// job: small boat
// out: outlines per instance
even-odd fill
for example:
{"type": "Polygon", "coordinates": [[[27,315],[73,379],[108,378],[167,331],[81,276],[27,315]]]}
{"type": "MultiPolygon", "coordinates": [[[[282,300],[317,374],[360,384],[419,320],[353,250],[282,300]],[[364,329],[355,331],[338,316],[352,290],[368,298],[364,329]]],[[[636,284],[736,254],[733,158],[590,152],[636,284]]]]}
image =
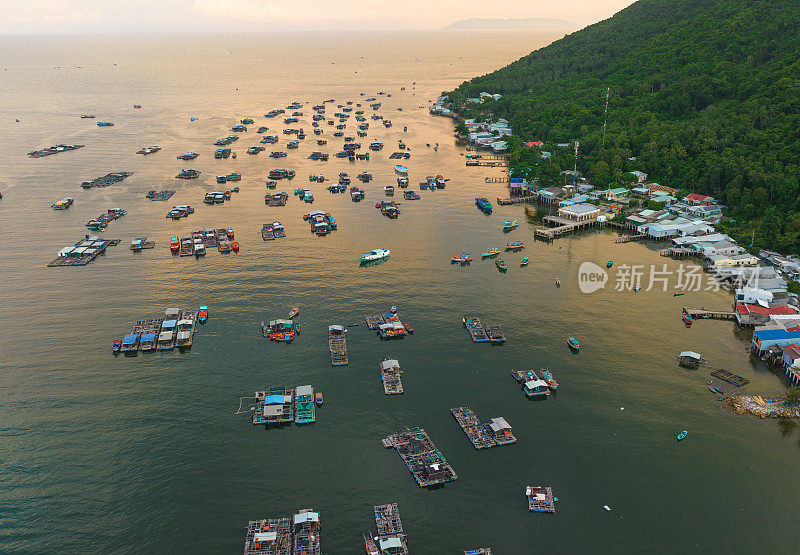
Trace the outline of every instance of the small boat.
{"type": "Polygon", "coordinates": [[[290,311],[287,318],[292,319],[299,314],[300,309],[297,307],[293,307],[290,311]]]}
{"type": "Polygon", "coordinates": [[[390,257],[390,249],[375,249],[367,253],[362,254],[359,259],[361,263],[374,261],[390,257]]]}
{"type": "Polygon", "coordinates": [[[238,252],[239,248],[239,244],[238,241],[234,241],[231,243],[231,247],[233,250],[234,251],[238,252]]]}
{"type": "Polygon", "coordinates": [[[714,393],[715,392],[721,394],[723,394],[724,393],[722,389],[718,386],[713,386],[714,393]]]}
{"type": "Polygon", "coordinates": [[[515,220],[511,221],[505,221],[503,224],[503,231],[506,232],[510,231],[518,227],[519,223],[515,220]]]}
{"type": "Polygon", "coordinates": [[[527,266],[529,261],[529,257],[527,256],[525,256],[522,260],[520,266],[523,267],[527,266]]]}
{"type": "Polygon", "coordinates": [[[684,312],[683,312],[681,318],[684,324],[688,326],[691,326],[693,322],[692,318],[688,313],[684,312]]]}
{"type": "Polygon", "coordinates": [[[507,242],[505,249],[506,250],[515,250],[513,251],[519,250],[524,248],[524,243],[519,241],[508,243],[507,242]]]}
{"type": "Polygon", "coordinates": [[[322,406],[324,401],[322,393],[318,391],[318,392],[315,393],[315,404],[318,406],[322,406]]]}
{"type": "Polygon", "coordinates": [[[497,258],[495,262],[498,269],[502,272],[506,272],[508,268],[506,263],[500,258],[497,258]]]}
{"type": "Polygon", "coordinates": [[[122,342],[120,341],[122,340],[116,339],[118,340],[114,340],[112,347],[112,352],[117,353],[120,351],[122,342]]]}
{"type": "Polygon", "coordinates": [[[673,292],[673,296],[675,297],[684,295],[686,293],[682,291],[678,292],[673,292]]]}
{"type": "Polygon", "coordinates": [[[451,263],[459,263],[463,265],[468,263],[472,261],[470,253],[462,253],[458,255],[453,255],[450,259],[451,263]]]}
{"type": "Polygon", "coordinates": [[[405,329],[409,334],[413,334],[414,333],[414,329],[412,325],[407,323],[403,325],[405,329]]]}
{"type": "Polygon", "coordinates": [[[607,263],[607,268],[611,268],[613,264],[613,260],[609,260],[607,263]]]}
{"type": "Polygon", "coordinates": [[[394,171],[400,175],[404,176],[408,174],[408,168],[402,165],[399,165],[399,164],[394,166],[394,171]]]}
{"type": "Polygon", "coordinates": [[[567,338],[567,343],[570,349],[577,351],[580,349],[580,345],[579,341],[575,338],[571,336],[567,338]]]}
{"type": "Polygon", "coordinates": [[[491,204],[486,197],[481,197],[479,198],[475,198],[475,202],[477,207],[485,213],[487,214],[491,214],[493,209],[491,204]]]}
{"type": "Polygon", "coordinates": [[[556,287],[560,287],[561,285],[560,279],[558,278],[557,277],[555,283],[556,287]]]}
{"type": "Polygon", "coordinates": [[[716,392],[713,385],[708,385],[707,387],[709,391],[716,394],[716,392]]]}
{"type": "Polygon", "coordinates": [[[229,239],[233,239],[234,237],[234,231],[232,227],[228,227],[227,229],[226,227],[226,234],[229,239]]]}
{"type": "Polygon", "coordinates": [[[677,436],[677,441],[681,441],[682,440],[687,436],[688,432],[689,431],[683,430],[677,436]]]}
{"type": "Polygon", "coordinates": [[[557,390],[558,384],[553,377],[552,373],[548,370],[541,370],[542,379],[548,383],[548,386],[553,390],[557,390]]]}
{"type": "Polygon", "coordinates": [[[375,541],[371,537],[364,535],[363,538],[365,542],[365,548],[367,555],[380,555],[380,552],[376,546],[375,541]]]}
{"type": "Polygon", "coordinates": [[[206,306],[202,306],[199,308],[198,315],[198,321],[201,323],[205,323],[208,317],[208,307],[206,306]]]}
{"type": "Polygon", "coordinates": [[[179,251],[180,249],[180,243],[177,236],[171,236],[170,244],[170,248],[171,252],[175,253],[179,251]]]}
{"type": "Polygon", "coordinates": [[[480,253],[482,258],[486,258],[498,255],[500,251],[499,250],[498,248],[493,248],[488,251],[480,253]]]}

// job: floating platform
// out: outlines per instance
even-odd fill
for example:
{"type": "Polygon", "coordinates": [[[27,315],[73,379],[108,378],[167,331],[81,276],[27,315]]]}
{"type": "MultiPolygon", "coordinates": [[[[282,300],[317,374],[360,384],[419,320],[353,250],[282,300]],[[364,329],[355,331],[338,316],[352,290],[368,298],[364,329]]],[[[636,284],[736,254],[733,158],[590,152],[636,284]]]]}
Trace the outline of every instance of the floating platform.
{"type": "Polygon", "coordinates": [[[470,316],[466,316],[462,318],[462,323],[467,330],[473,342],[489,342],[490,339],[485,330],[478,317],[470,316]]]}
{"type": "Polygon", "coordinates": [[[288,389],[284,387],[274,387],[264,391],[256,392],[254,412],[252,420],[253,425],[278,425],[287,424],[294,421],[294,390],[288,389]]]}
{"type": "Polygon", "coordinates": [[[292,526],[290,518],[279,518],[250,521],[247,526],[244,550],[244,555],[292,555],[292,526]]]}
{"type": "Polygon", "coordinates": [[[422,428],[413,428],[397,434],[392,435],[382,440],[383,446],[394,448],[400,456],[420,487],[429,487],[457,480],[457,475],[445,458],[422,428]]]}
{"type": "Polygon", "coordinates": [[[153,201],[166,201],[174,195],[176,191],[174,190],[167,190],[159,191],[151,190],[146,194],[146,198],[153,201]]]}
{"type": "Polygon", "coordinates": [[[332,366],[341,366],[349,364],[346,342],[346,329],[340,325],[331,325],[329,328],[329,349],[331,356],[331,362],[332,366]]]}
{"type": "Polygon", "coordinates": [[[552,487],[527,486],[526,491],[526,496],[528,499],[529,512],[551,513],[555,513],[554,497],[552,487]]]}
{"type": "Polygon", "coordinates": [[[408,555],[409,551],[407,545],[407,537],[403,530],[398,507],[396,503],[374,506],[373,511],[376,523],[378,546],[381,553],[390,553],[394,555],[408,555]]]}
{"type": "Polygon", "coordinates": [[[381,378],[383,385],[385,394],[390,395],[403,394],[404,392],[401,377],[402,372],[398,361],[394,359],[384,359],[380,365],[381,378]]]}
{"type": "Polygon", "coordinates": [[[66,247],[58,252],[58,257],[46,266],[51,267],[74,266],[85,266],[92,262],[100,256],[105,254],[107,248],[111,246],[115,246],[120,243],[120,239],[101,239],[100,237],[87,235],[85,238],[79,241],[72,247],[66,247]]]}
{"type": "Polygon", "coordinates": [[[737,387],[742,387],[750,383],[750,380],[740,375],[736,375],[724,369],[720,369],[712,372],[711,373],[712,376],[731,384],[737,387]]]}
{"type": "Polygon", "coordinates": [[[76,145],[60,144],[57,145],[34,151],[27,153],[27,156],[33,158],[40,158],[60,153],[79,149],[84,147],[86,145],[76,145]]]}
{"type": "Polygon", "coordinates": [[[123,172],[112,172],[89,181],[85,181],[81,184],[82,188],[102,187],[106,187],[113,184],[118,183],[131,176],[134,172],[121,171],[123,172]]]}
{"type": "Polygon", "coordinates": [[[484,449],[502,445],[511,444],[516,442],[516,438],[511,432],[511,428],[503,417],[493,418],[489,423],[481,423],[476,414],[470,407],[459,407],[451,409],[451,413],[470,441],[476,449],[484,449]]]}
{"type": "Polygon", "coordinates": [[[296,424],[307,424],[315,422],[315,416],[314,391],[311,385],[305,385],[303,386],[298,386],[295,390],[294,398],[295,402],[295,415],[294,420],[296,424]]]}

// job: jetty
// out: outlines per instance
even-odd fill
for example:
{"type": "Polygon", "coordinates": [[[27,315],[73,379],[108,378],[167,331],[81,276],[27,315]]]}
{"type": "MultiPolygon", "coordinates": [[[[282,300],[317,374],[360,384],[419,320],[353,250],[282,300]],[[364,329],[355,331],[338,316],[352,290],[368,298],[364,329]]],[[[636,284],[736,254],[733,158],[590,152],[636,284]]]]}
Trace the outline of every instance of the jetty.
{"type": "Polygon", "coordinates": [[[384,391],[386,395],[392,395],[403,394],[404,391],[401,379],[402,372],[398,361],[394,359],[389,359],[385,358],[380,365],[381,378],[383,383],[384,391]]]}
{"type": "Polygon", "coordinates": [[[409,551],[407,545],[407,537],[403,530],[398,507],[396,503],[374,506],[373,510],[376,523],[378,546],[381,553],[386,553],[395,555],[408,555],[409,551]]]}
{"type": "Polygon", "coordinates": [[[645,233],[643,234],[625,235],[615,238],[613,242],[616,243],[626,243],[639,240],[648,237],[648,234],[645,233]]]}
{"type": "Polygon", "coordinates": [[[711,372],[711,376],[715,377],[721,380],[731,384],[737,387],[742,387],[750,383],[750,380],[740,375],[736,375],[724,369],[719,369],[711,372]]]}
{"type": "Polygon", "coordinates": [[[693,319],[710,319],[729,320],[733,320],[737,317],[735,312],[707,310],[703,308],[700,309],[683,307],[683,312],[689,315],[693,319]]]}
{"type": "Polygon", "coordinates": [[[27,153],[27,156],[33,158],[40,158],[60,153],[79,149],[84,147],[85,145],[61,144],[34,151],[27,153]]]}
{"type": "Polygon", "coordinates": [[[328,329],[329,337],[329,349],[331,357],[331,362],[332,366],[341,366],[349,364],[346,342],[346,329],[340,325],[330,325],[328,329]]]}
{"type": "Polygon", "coordinates": [[[550,241],[560,236],[579,230],[605,226],[608,222],[595,219],[589,219],[581,221],[572,220],[558,216],[549,215],[542,218],[543,222],[552,227],[540,227],[534,229],[534,237],[541,240],[550,241]]]}
{"type": "Polygon", "coordinates": [[[659,251],[660,256],[669,257],[676,259],[680,259],[689,257],[702,256],[702,252],[699,252],[689,248],[677,247],[663,249],[659,251]]]}
{"type": "Polygon", "coordinates": [[[527,486],[526,491],[526,496],[528,500],[529,512],[551,513],[555,513],[554,497],[552,487],[531,486],[527,486]]]}
{"type": "Polygon", "coordinates": [[[58,252],[58,256],[46,266],[51,267],[76,266],[85,266],[92,262],[105,253],[107,248],[111,246],[115,246],[120,243],[121,239],[103,239],[97,236],[92,236],[86,235],[85,238],[77,242],[72,246],[65,247],[58,252]]]}
{"type": "Polygon", "coordinates": [[[412,428],[400,433],[392,435],[382,440],[384,447],[389,448],[394,448],[405,464],[420,487],[429,487],[457,480],[457,475],[425,431],[421,428],[412,428]]]}
{"type": "Polygon", "coordinates": [[[451,409],[451,413],[470,441],[477,450],[515,443],[516,439],[511,430],[511,426],[507,423],[503,417],[494,418],[488,423],[481,423],[478,418],[476,413],[469,407],[460,407],[451,409]]]}

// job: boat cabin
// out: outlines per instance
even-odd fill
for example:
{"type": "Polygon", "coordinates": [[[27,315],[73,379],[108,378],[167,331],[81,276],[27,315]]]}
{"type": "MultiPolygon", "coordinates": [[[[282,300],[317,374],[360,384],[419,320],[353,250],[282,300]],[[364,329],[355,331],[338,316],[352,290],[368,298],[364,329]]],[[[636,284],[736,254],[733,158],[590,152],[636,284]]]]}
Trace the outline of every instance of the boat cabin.
{"type": "Polygon", "coordinates": [[[537,397],[546,396],[550,394],[549,386],[545,381],[537,378],[525,382],[523,387],[526,397],[537,397]]]}

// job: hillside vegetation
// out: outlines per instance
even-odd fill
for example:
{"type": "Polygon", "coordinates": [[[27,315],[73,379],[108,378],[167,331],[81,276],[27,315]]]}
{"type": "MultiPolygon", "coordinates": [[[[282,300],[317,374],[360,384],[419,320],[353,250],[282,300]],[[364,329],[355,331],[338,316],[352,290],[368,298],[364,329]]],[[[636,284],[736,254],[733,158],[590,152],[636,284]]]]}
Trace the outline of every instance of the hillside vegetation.
{"type": "Polygon", "coordinates": [[[517,136],[511,140],[513,167],[548,184],[563,181],[559,171],[573,168],[573,149],[554,149],[553,143],[580,140],[578,168],[600,185],[625,181],[626,173],[637,168],[650,174],[650,180],[681,189],[713,195],[729,207],[725,213],[735,221],[727,223],[727,231],[749,242],[754,231],[756,246],[800,253],[800,34],[800,2],[793,0],[640,0],[611,18],[574,33],[495,72],[466,82],[450,94],[456,105],[483,91],[502,94],[501,100],[470,105],[458,110],[463,117],[483,117],[481,113],[491,112],[508,119],[517,136]],[[523,141],[543,140],[554,154],[550,162],[538,162],[538,149],[525,148],[523,141]],[[610,93],[605,149],[602,145],[606,87],[610,93]]]}

